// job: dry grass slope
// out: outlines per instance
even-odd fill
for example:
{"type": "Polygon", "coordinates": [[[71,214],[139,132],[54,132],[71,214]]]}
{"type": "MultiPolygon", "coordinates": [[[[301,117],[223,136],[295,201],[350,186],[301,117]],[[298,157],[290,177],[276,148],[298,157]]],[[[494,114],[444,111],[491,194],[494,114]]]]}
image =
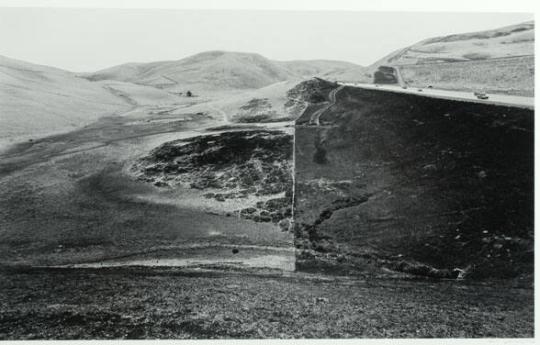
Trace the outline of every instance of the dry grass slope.
{"type": "Polygon", "coordinates": [[[285,62],[270,60],[258,54],[220,51],[211,51],[198,54],[176,61],[167,61],[147,63],[131,63],[113,67],[84,76],[91,80],[119,80],[169,89],[180,90],[193,89],[197,91],[206,90],[256,89],[276,83],[290,80],[316,76],[332,79],[349,80],[358,80],[365,77],[365,68],[348,62],[319,60],[303,61],[289,61],[285,62]]]}
{"type": "Polygon", "coordinates": [[[507,57],[534,55],[534,22],[526,22],[519,24],[487,31],[451,35],[427,39],[392,53],[373,64],[371,68],[383,65],[397,65],[439,62],[452,62],[482,60],[507,57]]]}
{"type": "Polygon", "coordinates": [[[534,96],[534,21],[486,31],[451,35],[427,39],[410,46],[391,53],[370,66],[370,71],[374,71],[381,65],[399,66],[405,81],[414,86],[423,87],[430,85],[436,88],[452,90],[469,91],[484,90],[489,92],[527,96],[534,96]]]}
{"type": "Polygon", "coordinates": [[[78,77],[69,72],[51,67],[36,65],[0,56],[0,107],[2,111],[0,119],[0,145],[27,135],[36,136],[43,135],[54,132],[71,130],[94,121],[101,116],[123,111],[129,109],[130,105],[99,84],[93,83],[78,77]]]}

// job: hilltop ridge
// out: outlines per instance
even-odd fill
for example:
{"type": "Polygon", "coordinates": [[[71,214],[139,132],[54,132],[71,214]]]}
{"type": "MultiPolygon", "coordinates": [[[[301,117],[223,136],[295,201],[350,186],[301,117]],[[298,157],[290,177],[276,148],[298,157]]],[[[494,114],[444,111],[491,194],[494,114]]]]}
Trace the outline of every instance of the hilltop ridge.
{"type": "Polygon", "coordinates": [[[522,23],[490,30],[441,36],[426,39],[407,47],[396,50],[370,65],[370,69],[387,64],[398,65],[432,63],[473,61],[520,56],[527,56],[534,55],[534,22],[530,21],[522,23]]]}
{"type": "Polygon", "coordinates": [[[123,81],[169,89],[190,88],[200,90],[254,89],[264,87],[278,82],[315,76],[327,77],[331,79],[347,77],[356,79],[366,72],[364,67],[348,62],[324,60],[294,61],[274,61],[266,58],[259,54],[251,53],[220,51],[207,51],[178,60],[146,63],[130,63],[116,66],[89,74],[83,75],[90,80],[114,80],[123,81]],[[351,71],[360,75],[352,76],[351,71]]]}

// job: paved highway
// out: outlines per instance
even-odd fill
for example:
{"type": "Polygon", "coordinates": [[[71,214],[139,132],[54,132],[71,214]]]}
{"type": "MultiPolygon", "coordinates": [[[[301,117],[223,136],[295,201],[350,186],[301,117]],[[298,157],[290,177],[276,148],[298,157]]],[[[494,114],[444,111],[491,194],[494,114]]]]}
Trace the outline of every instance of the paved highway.
{"type": "Polygon", "coordinates": [[[390,85],[386,84],[382,85],[353,83],[338,83],[341,85],[356,87],[367,89],[372,89],[383,90],[393,92],[406,93],[415,94],[421,96],[438,98],[479,103],[483,103],[524,108],[530,109],[534,109],[534,97],[528,97],[507,95],[495,94],[488,94],[489,99],[483,100],[477,98],[472,92],[452,91],[436,89],[425,88],[421,91],[416,87],[409,87],[405,89],[398,85],[392,84],[390,85]]]}

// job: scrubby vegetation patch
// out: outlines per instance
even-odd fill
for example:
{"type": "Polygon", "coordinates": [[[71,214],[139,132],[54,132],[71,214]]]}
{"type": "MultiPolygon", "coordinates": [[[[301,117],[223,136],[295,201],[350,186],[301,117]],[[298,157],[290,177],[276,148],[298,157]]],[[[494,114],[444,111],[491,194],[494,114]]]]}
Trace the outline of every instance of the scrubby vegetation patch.
{"type": "Polygon", "coordinates": [[[221,202],[231,199],[247,198],[252,196],[264,198],[264,201],[258,201],[256,207],[247,207],[237,212],[240,216],[258,221],[266,221],[278,223],[291,216],[292,188],[292,135],[276,130],[245,130],[200,136],[168,142],[156,148],[147,156],[138,161],[132,168],[140,180],[152,183],[159,187],[169,187],[180,186],[201,190],[208,190],[204,197],[221,202]]]}

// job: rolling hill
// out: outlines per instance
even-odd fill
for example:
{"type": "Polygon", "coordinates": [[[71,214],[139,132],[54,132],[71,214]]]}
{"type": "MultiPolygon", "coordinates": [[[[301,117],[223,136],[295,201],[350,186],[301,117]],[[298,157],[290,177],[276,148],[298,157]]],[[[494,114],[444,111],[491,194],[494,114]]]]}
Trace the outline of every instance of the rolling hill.
{"type": "Polygon", "coordinates": [[[16,138],[20,138],[24,136],[42,136],[53,132],[66,131],[85,125],[104,115],[129,109],[130,105],[121,98],[116,96],[99,83],[94,83],[78,77],[73,73],[55,68],[33,64],[5,57],[0,55],[0,145],[5,144],[16,138]]]}
{"type": "Polygon", "coordinates": [[[317,76],[329,79],[355,78],[356,73],[360,77],[364,75],[366,68],[348,62],[319,60],[305,61],[276,61],[270,60],[258,54],[220,51],[210,51],[194,55],[180,60],[145,63],[129,63],[113,67],[83,76],[90,80],[114,80],[146,85],[173,90],[181,92],[187,90],[203,91],[256,89],[287,80],[317,76]]]}
{"type": "Polygon", "coordinates": [[[379,60],[369,67],[371,73],[381,66],[387,65],[399,68],[402,77],[408,85],[422,88],[430,85],[435,88],[450,90],[471,91],[483,90],[492,93],[510,94],[530,97],[534,95],[534,22],[527,22],[493,30],[444,36],[427,39],[408,47],[396,51],[379,60]]]}
{"type": "Polygon", "coordinates": [[[290,74],[302,79],[313,77],[317,77],[333,81],[337,80],[342,81],[368,81],[371,79],[367,71],[366,67],[351,63],[342,61],[328,60],[297,60],[295,61],[274,62],[288,70],[290,74]]]}
{"type": "Polygon", "coordinates": [[[165,61],[146,63],[128,63],[81,76],[91,81],[104,83],[119,82],[126,84],[150,87],[154,90],[181,95],[190,90],[198,97],[194,98],[194,105],[181,111],[198,112],[203,111],[217,118],[226,118],[234,122],[253,121],[258,118],[270,121],[294,117],[293,107],[284,106],[288,102],[287,91],[303,80],[316,76],[331,80],[355,81],[368,80],[365,67],[348,62],[324,60],[292,61],[276,61],[268,59],[258,54],[220,51],[208,51],[175,61],[165,61]]]}
{"type": "Polygon", "coordinates": [[[152,86],[160,88],[175,89],[181,87],[182,89],[209,90],[238,89],[250,89],[257,88],[288,79],[287,71],[273,64],[267,59],[257,54],[231,53],[216,51],[202,53],[176,61],[167,61],[147,63],[131,63],[113,67],[86,76],[90,80],[117,80],[152,86]]]}
{"type": "Polygon", "coordinates": [[[389,64],[396,65],[471,61],[534,55],[534,22],[526,22],[519,24],[486,31],[459,34],[430,38],[419,42],[408,47],[395,51],[379,60],[370,66],[370,69],[389,64]]]}

